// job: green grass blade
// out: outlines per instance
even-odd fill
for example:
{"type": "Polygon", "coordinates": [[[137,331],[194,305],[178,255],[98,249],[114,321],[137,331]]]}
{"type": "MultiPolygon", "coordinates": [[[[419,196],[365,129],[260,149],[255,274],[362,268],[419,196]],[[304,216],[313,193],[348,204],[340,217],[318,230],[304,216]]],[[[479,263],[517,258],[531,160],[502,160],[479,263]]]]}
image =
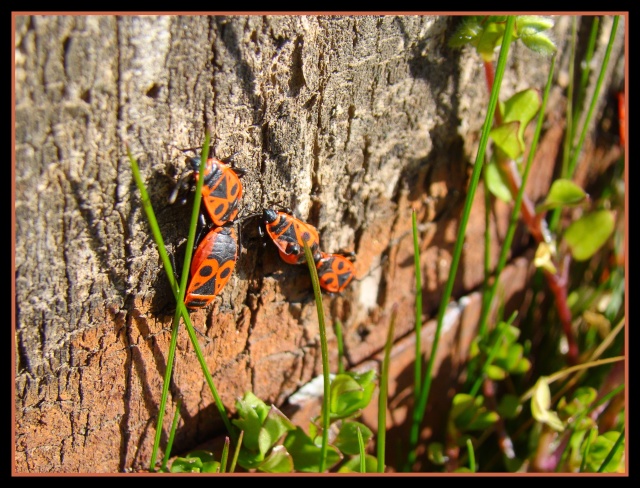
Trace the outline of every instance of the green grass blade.
{"type": "MultiPolygon", "coordinates": [[[[127,144],[126,150],[131,164],[133,177],[140,192],[142,204],[148,219],[151,230],[170,282],[174,295],[178,293],[170,262],[149,197],[141,177],[138,165],[127,144]]],[[[162,429],[163,420],[165,412],[172,367],[174,361],[179,321],[174,319],[172,327],[172,332],[167,360],[167,368],[166,368],[155,436],[154,445],[151,456],[149,469],[151,472],[155,471],[155,466],[162,429]]]]}
{"type": "Polygon", "coordinates": [[[393,346],[395,323],[397,312],[397,303],[392,308],[390,323],[384,351],[384,356],[381,371],[379,386],[378,409],[377,442],[377,471],[384,474],[385,466],[386,423],[388,392],[388,387],[389,367],[391,350],[393,346]]]}
{"type": "MultiPolygon", "coordinates": [[[[179,314],[184,319],[189,336],[194,346],[198,359],[223,421],[228,431],[232,433],[232,427],[207,367],[187,311],[184,305],[184,292],[186,288],[185,271],[183,267],[183,279],[179,291],[174,277],[173,270],[146,188],[142,180],[137,162],[127,144],[126,149],[130,162],[134,179],[140,193],[143,206],[155,241],[169,281],[177,303],[176,314],[172,327],[172,331],[163,386],[154,445],[150,462],[150,470],[153,471],[159,445],[164,415],[174,360],[177,341],[177,334],[179,327],[179,314]]],[[[194,219],[192,213],[192,223],[193,233],[190,229],[191,245],[187,244],[187,256],[189,260],[185,259],[186,273],[188,272],[191,252],[195,238],[195,227],[197,223],[197,212],[194,219]]],[[[207,156],[210,139],[207,132],[205,139],[205,148],[202,153],[207,156]]],[[[199,209],[199,199],[195,199],[194,206],[199,209]]],[[[201,171],[204,169],[201,163],[201,171]]]]}
{"type": "MultiPolygon", "coordinates": [[[[195,234],[200,211],[202,197],[195,197],[194,202],[186,246],[185,255],[181,277],[179,295],[177,301],[184,303],[184,299],[186,292],[186,287],[188,280],[192,254],[195,241],[195,234]]],[[[199,175],[203,175],[206,167],[206,163],[208,156],[210,141],[210,133],[208,129],[205,133],[205,138],[201,154],[201,161],[199,169],[199,175]]],[[[204,177],[199,177],[196,184],[195,196],[201,196],[204,177]]]]}
{"type": "Polygon", "coordinates": [[[342,325],[340,321],[336,320],[334,327],[337,342],[338,358],[338,374],[344,373],[344,360],[343,362],[344,354],[344,348],[342,332],[342,325]]]}
{"type": "Polygon", "coordinates": [[[238,436],[237,442],[232,461],[229,471],[231,473],[235,472],[235,469],[241,448],[244,434],[244,431],[240,431],[239,435],[238,436]]]}
{"type": "MultiPolygon", "coordinates": [[[[597,40],[600,20],[600,16],[594,16],[592,24],[588,43],[584,57],[581,63],[582,68],[581,73],[581,78],[578,86],[576,102],[576,107],[577,109],[573,115],[572,127],[577,127],[580,118],[583,112],[583,104],[586,91],[591,70],[591,64],[597,40]]],[[[575,131],[572,131],[570,141],[572,145],[574,139],[575,131]]],[[[563,173],[563,177],[569,177],[569,173],[563,173]]],[[[570,78],[570,83],[573,84],[573,78],[570,78]]]]}
{"type": "Polygon", "coordinates": [[[324,391],[322,413],[322,422],[323,428],[321,450],[321,456],[319,466],[319,472],[324,472],[326,467],[326,458],[328,446],[328,438],[330,422],[330,376],[325,321],[320,286],[314,259],[311,250],[305,240],[304,242],[304,250],[311,277],[317,309],[319,325],[319,329],[321,345],[321,352],[323,368],[323,379],[324,391]]]}
{"type": "Polygon", "coordinates": [[[414,401],[417,403],[419,399],[422,374],[421,370],[422,366],[421,334],[422,328],[422,287],[420,257],[420,249],[416,215],[415,210],[412,210],[412,224],[414,251],[414,260],[416,287],[415,294],[415,350],[414,373],[414,401]]]}
{"type": "Polygon", "coordinates": [[[464,242],[465,233],[475,193],[482,170],[490,130],[498,102],[500,87],[504,73],[515,20],[515,16],[508,16],[497,65],[494,82],[492,89],[487,112],[471,179],[455,245],[449,274],[438,312],[437,322],[432,349],[420,394],[419,403],[414,407],[409,443],[409,454],[404,470],[410,470],[417,457],[416,451],[419,435],[419,428],[424,416],[427,401],[432,379],[431,375],[446,311],[451,296],[464,242]]]}
{"type": "Polygon", "coordinates": [[[169,437],[161,465],[161,470],[164,471],[166,470],[168,460],[170,456],[173,442],[175,437],[175,434],[180,416],[179,414],[182,402],[181,399],[178,399],[172,422],[171,428],[169,433],[169,437]]]}
{"type": "MultiPolygon", "coordinates": [[[[585,472],[588,456],[590,450],[591,444],[591,430],[589,430],[586,434],[586,438],[585,447],[583,451],[582,452],[582,458],[580,467],[578,472],[581,473],[585,472]]],[[[597,434],[597,429],[596,432],[597,434]]]]}
{"type": "Polygon", "coordinates": [[[572,32],[570,48],[569,73],[569,81],[567,89],[566,125],[563,144],[563,149],[561,173],[563,178],[567,176],[571,148],[571,144],[573,140],[575,123],[574,118],[573,100],[574,96],[574,70],[576,53],[577,31],[577,17],[572,17],[572,32]]]}
{"type": "Polygon", "coordinates": [[[230,444],[230,440],[228,436],[225,439],[225,440],[221,456],[220,467],[220,472],[222,473],[226,472],[227,467],[228,455],[230,444]]]}
{"type": "Polygon", "coordinates": [[[360,468],[360,473],[365,473],[366,471],[366,465],[365,452],[364,443],[360,427],[357,427],[358,444],[359,448],[360,461],[359,470],[360,468]]]}
{"type": "MultiPolygon", "coordinates": [[[[142,179],[137,161],[130,152],[130,148],[126,145],[127,154],[131,165],[133,177],[140,194],[142,203],[154,240],[156,243],[160,257],[166,270],[172,270],[171,263],[153,210],[147,190],[142,179]]],[[[166,272],[168,278],[175,295],[177,292],[177,285],[173,273],[166,272]]]]}
{"type": "Polygon", "coordinates": [[[475,473],[477,469],[475,462],[475,455],[473,445],[471,439],[467,438],[466,443],[468,453],[469,461],[469,468],[472,473],[475,473]]]}
{"type": "Polygon", "coordinates": [[[614,42],[618,24],[619,22],[619,17],[617,14],[614,18],[609,40],[596,84],[584,124],[581,133],[579,141],[573,152],[573,156],[569,165],[569,177],[573,177],[577,163],[579,157],[590,125],[604,80],[614,42]]]}
{"type": "Polygon", "coordinates": [[[620,433],[616,441],[609,452],[599,468],[597,473],[602,473],[618,450],[622,446],[622,442],[624,441],[625,434],[625,429],[623,428],[620,433]]]}

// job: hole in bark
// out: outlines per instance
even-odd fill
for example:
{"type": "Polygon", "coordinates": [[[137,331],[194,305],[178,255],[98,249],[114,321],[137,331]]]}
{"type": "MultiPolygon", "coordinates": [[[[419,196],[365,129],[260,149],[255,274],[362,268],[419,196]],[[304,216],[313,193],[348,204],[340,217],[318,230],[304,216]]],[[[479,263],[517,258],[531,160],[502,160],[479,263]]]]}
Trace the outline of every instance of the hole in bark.
{"type": "Polygon", "coordinates": [[[146,93],[147,96],[153,99],[155,99],[159,96],[160,86],[156,84],[153,84],[152,86],[146,93]]]}

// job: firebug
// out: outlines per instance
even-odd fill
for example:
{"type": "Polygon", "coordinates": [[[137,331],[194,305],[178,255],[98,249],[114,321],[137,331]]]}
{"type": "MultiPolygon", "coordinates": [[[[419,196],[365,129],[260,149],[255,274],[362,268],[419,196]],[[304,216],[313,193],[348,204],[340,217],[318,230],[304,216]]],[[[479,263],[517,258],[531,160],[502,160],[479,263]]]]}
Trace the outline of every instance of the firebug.
{"type": "MultiPolygon", "coordinates": [[[[209,157],[206,162],[202,192],[203,202],[211,219],[215,225],[220,226],[232,221],[237,217],[239,210],[239,205],[243,192],[243,188],[240,178],[244,175],[245,170],[232,165],[230,159],[222,160],[215,157],[209,157]]],[[[196,182],[199,176],[200,157],[187,158],[192,169],[191,173],[196,182]]],[[[169,199],[172,204],[175,200],[180,189],[185,183],[183,177],[176,186],[169,199]]]]}
{"type": "Polygon", "coordinates": [[[262,218],[264,222],[266,231],[269,235],[278,249],[281,259],[290,264],[300,264],[305,263],[304,243],[306,241],[314,255],[318,251],[319,243],[319,235],[317,229],[311,225],[306,223],[284,211],[277,211],[273,209],[264,209],[262,218]]]}
{"type": "Polygon", "coordinates": [[[352,261],[354,258],[354,253],[341,253],[331,254],[319,251],[314,256],[320,286],[326,291],[332,293],[340,293],[346,288],[355,276],[355,267],[352,261]]]}
{"type": "Polygon", "coordinates": [[[207,234],[198,245],[192,259],[190,272],[191,278],[185,297],[185,305],[191,310],[206,306],[218,296],[225,285],[229,280],[234,270],[238,256],[238,238],[235,229],[230,225],[216,227],[207,234]]]}

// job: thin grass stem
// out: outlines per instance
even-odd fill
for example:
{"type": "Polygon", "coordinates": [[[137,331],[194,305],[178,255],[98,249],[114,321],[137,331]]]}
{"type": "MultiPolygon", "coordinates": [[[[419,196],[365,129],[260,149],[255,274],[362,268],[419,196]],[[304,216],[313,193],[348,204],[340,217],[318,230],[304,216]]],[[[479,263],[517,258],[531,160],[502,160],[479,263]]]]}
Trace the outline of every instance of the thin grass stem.
{"type": "Polygon", "coordinates": [[[472,473],[475,473],[477,469],[475,461],[475,456],[473,444],[471,440],[472,439],[467,438],[466,443],[469,461],[469,468],[472,473]]]}
{"type": "Polygon", "coordinates": [[[622,442],[624,441],[625,433],[624,427],[619,434],[619,435],[611,449],[602,463],[598,469],[598,473],[602,473],[610,462],[616,453],[618,449],[622,446],[622,442]]]}
{"type": "Polygon", "coordinates": [[[319,466],[319,472],[324,472],[326,468],[326,460],[328,445],[328,438],[330,422],[330,375],[328,355],[328,351],[324,313],[318,276],[312,252],[306,241],[304,241],[304,247],[305,255],[309,269],[317,308],[321,347],[321,351],[323,370],[323,380],[324,392],[322,414],[322,420],[323,430],[322,434],[321,455],[319,466]]]}
{"type": "Polygon", "coordinates": [[[240,431],[239,435],[238,436],[236,446],[230,468],[229,467],[229,472],[231,473],[235,472],[235,469],[241,448],[244,434],[244,431],[240,431]]]}
{"type": "Polygon", "coordinates": [[[221,456],[220,465],[220,472],[222,473],[226,472],[228,459],[228,455],[230,446],[230,440],[228,436],[226,436],[221,456]]]}
{"type": "Polygon", "coordinates": [[[167,442],[167,446],[161,463],[161,471],[166,471],[167,467],[167,463],[170,456],[175,434],[180,416],[179,414],[182,402],[181,399],[178,399],[172,422],[171,428],[169,434],[169,438],[167,442]]]}
{"type": "Polygon", "coordinates": [[[360,473],[366,473],[366,463],[364,443],[361,430],[359,426],[357,428],[357,432],[359,451],[360,458],[359,467],[360,473]]]}
{"type": "MultiPolygon", "coordinates": [[[[126,149],[131,164],[133,176],[141,196],[141,200],[155,241],[177,304],[176,311],[172,327],[172,334],[167,359],[167,367],[165,374],[158,417],[158,421],[150,463],[150,470],[153,472],[158,451],[170,381],[175,355],[179,325],[179,315],[184,319],[189,336],[194,346],[195,351],[223,421],[229,432],[233,432],[225,410],[209,372],[188,314],[184,304],[184,290],[186,286],[185,273],[183,268],[183,281],[180,288],[177,287],[169,257],[145,186],[142,180],[137,162],[127,144],[126,149]]],[[[191,245],[187,244],[187,256],[189,260],[185,259],[185,267],[188,272],[191,252],[195,235],[195,226],[197,222],[197,213],[192,212],[192,221],[193,233],[190,229],[191,245]]],[[[200,171],[204,170],[205,157],[207,156],[210,138],[207,131],[200,171]]],[[[199,199],[195,199],[194,209],[199,210],[199,199]]]]}
{"type": "Polygon", "coordinates": [[[334,325],[334,329],[336,337],[337,344],[338,360],[338,374],[343,374],[345,369],[344,366],[344,348],[342,332],[342,323],[337,319],[334,325]]]}
{"type": "Polygon", "coordinates": [[[384,473],[385,469],[386,424],[387,405],[388,395],[388,384],[390,357],[394,339],[395,323],[397,312],[397,304],[394,304],[391,313],[391,317],[384,352],[384,356],[381,370],[379,386],[378,407],[377,444],[377,472],[384,473]]]}
{"type": "Polygon", "coordinates": [[[420,396],[420,389],[422,381],[422,348],[421,344],[422,324],[422,287],[420,257],[420,246],[417,225],[416,213],[414,209],[412,212],[412,223],[414,254],[415,280],[416,285],[415,296],[415,350],[414,373],[414,400],[416,404],[420,396]]]}
{"type": "Polygon", "coordinates": [[[572,158],[570,161],[568,170],[569,172],[568,176],[572,177],[575,171],[577,165],[577,161],[580,155],[590,124],[592,117],[593,117],[608,65],[615,38],[616,31],[619,21],[619,17],[617,14],[614,18],[606,51],[600,68],[600,72],[598,77],[587,114],[578,143],[574,149],[572,158]]]}

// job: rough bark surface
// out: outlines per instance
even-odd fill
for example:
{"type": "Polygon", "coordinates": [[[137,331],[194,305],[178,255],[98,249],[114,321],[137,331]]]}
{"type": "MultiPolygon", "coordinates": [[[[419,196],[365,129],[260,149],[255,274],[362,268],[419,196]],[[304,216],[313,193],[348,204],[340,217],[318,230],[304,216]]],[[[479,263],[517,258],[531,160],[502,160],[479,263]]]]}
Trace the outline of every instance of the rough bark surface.
{"type": "MultiPolygon", "coordinates": [[[[341,320],[349,368],[361,366],[382,350],[392,305],[398,304],[396,335],[401,345],[414,325],[414,287],[411,209],[415,209],[420,223],[425,322],[435,315],[449,268],[458,223],[488,98],[481,62],[471,51],[450,49],[445,45],[458,19],[442,16],[15,16],[15,283],[15,472],[121,472],[148,468],[170,339],[172,314],[175,304],[146,220],[125,152],[125,140],[138,160],[167,246],[181,270],[191,206],[166,203],[176,178],[185,170],[183,148],[201,146],[205,127],[211,127],[213,153],[221,158],[237,152],[236,163],[245,169],[243,211],[247,215],[275,202],[319,229],[324,251],[355,250],[358,278],[342,296],[326,297],[324,304],[329,323],[341,320]]],[[[224,406],[233,414],[235,399],[250,390],[267,403],[283,406],[290,395],[321,372],[318,324],[307,268],[282,263],[273,245],[260,239],[256,218],[242,223],[242,252],[234,275],[214,305],[191,315],[224,406]]],[[[182,398],[181,422],[173,448],[178,453],[224,431],[186,332],[180,331],[170,398],[182,398]]],[[[558,87],[552,94],[549,118],[530,187],[533,200],[543,196],[551,181],[563,132],[564,92],[558,87]]],[[[453,295],[457,300],[479,287],[483,276],[483,197],[479,193],[467,234],[468,239],[453,295]]],[[[504,97],[526,87],[544,88],[549,61],[515,45],[503,85],[504,97]]],[[[560,50],[557,76],[560,87],[567,81],[569,20],[559,17],[553,31],[560,50]]],[[[620,86],[624,71],[623,34],[615,45],[605,87],[620,86]]],[[[497,206],[495,236],[503,237],[510,208],[497,206]]],[[[457,337],[471,337],[476,323],[462,320],[451,330],[457,337]]],[[[605,19],[595,59],[602,59],[611,21],[605,19]]],[[[439,350],[456,365],[464,359],[464,347],[439,350]]],[[[171,402],[165,416],[164,445],[175,406],[171,402]]],[[[529,244],[523,232],[513,251],[523,253],[529,244]]],[[[336,367],[335,336],[329,331],[332,367],[336,367]]],[[[585,182],[597,178],[598,172],[586,172],[585,182]]],[[[450,385],[444,381],[433,384],[446,392],[450,385]]],[[[527,286],[524,278],[513,282],[514,288],[527,286]]]]}

